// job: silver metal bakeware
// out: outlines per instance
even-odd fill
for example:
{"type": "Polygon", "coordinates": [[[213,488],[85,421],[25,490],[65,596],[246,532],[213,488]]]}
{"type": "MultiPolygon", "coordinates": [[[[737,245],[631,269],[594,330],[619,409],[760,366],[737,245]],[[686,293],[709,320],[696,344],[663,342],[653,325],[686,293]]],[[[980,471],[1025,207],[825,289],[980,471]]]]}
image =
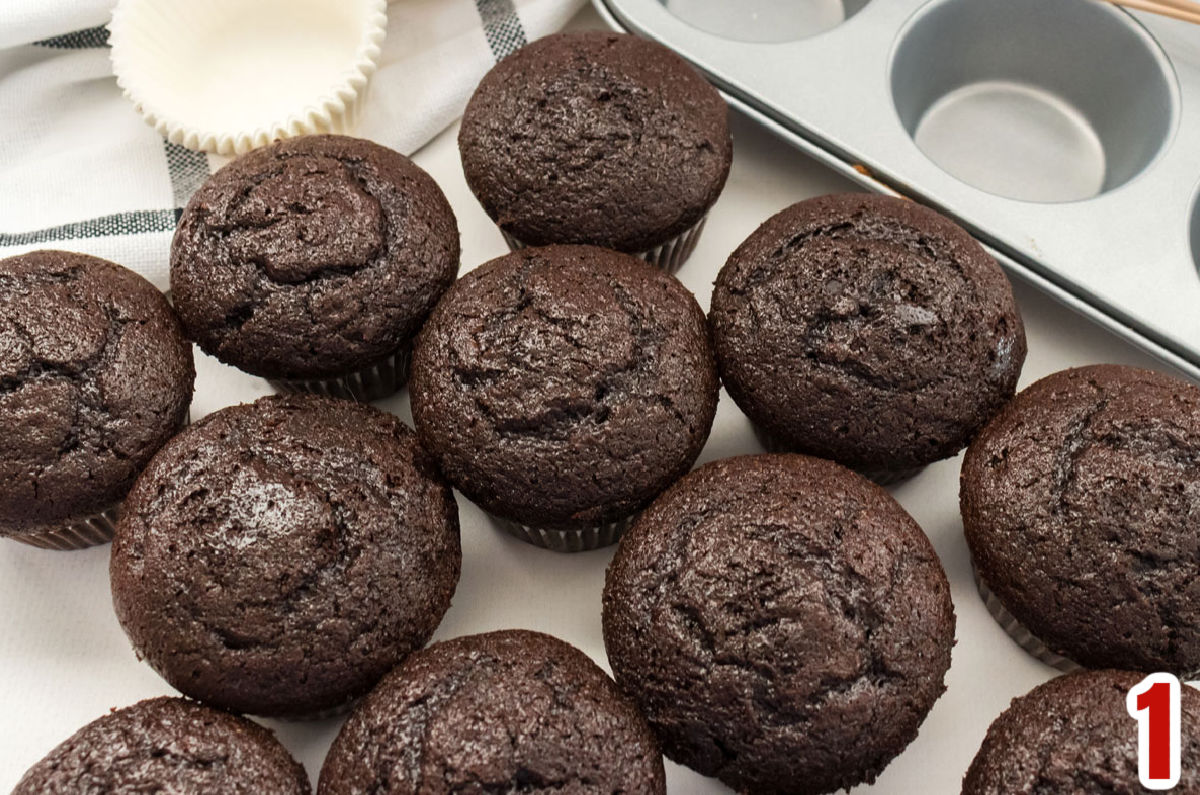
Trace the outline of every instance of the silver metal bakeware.
{"type": "Polygon", "coordinates": [[[1132,14],[1095,0],[592,0],[611,26],[663,42],[700,68],[737,107],[806,152],[871,190],[904,195],[937,208],[971,230],[1010,271],[1194,377],[1200,379],[1200,65],[1200,27],[1132,14]]]}

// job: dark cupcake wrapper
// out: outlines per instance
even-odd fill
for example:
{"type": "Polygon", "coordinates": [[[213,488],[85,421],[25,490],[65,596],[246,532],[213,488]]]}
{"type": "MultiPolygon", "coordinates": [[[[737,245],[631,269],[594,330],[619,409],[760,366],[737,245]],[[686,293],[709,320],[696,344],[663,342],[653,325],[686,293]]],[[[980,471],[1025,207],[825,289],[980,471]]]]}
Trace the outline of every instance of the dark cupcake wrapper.
{"type": "MultiPolygon", "coordinates": [[[[852,467],[849,468],[880,486],[894,485],[910,479],[924,470],[926,466],[918,466],[909,468],[899,469],[852,467]]],[[[756,437],[766,450],[772,453],[794,453],[799,452],[778,437],[756,424],[751,424],[756,437]]]]}
{"type": "Polygon", "coordinates": [[[616,521],[578,530],[561,530],[535,527],[490,514],[491,519],[507,533],[529,544],[564,553],[582,552],[602,548],[616,543],[637,517],[632,516],[616,521]]]}
{"type": "MultiPolygon", "coordinates": [[[[694,225],[665,243],[635,255],[667,273],[675,274],[692,253],[703,231],[707,218],[707,214],[694,225]]],[[[510,250],[517,251],[527,247],[527,245],[504,230],[500,230],[510,250]]]]}
{"type": "Polygon", "coordinates": [[[66,551],[83,549],[107,543],[113,538],[120,508],[120,502],[102,511],[84,518],[71,520],[58,526],[31,533],[23,533],[9,536],[14,540],[37,548],[66,551]]]}
{"type": "Polygon", "coordinates": [[[342,703],[329,707],[309,712],[302,712],[297,714],[279,715],[258,715],[262,718],[290,722],[310,722],[342,717],[350,713],[358,704],[363,696],[356,696],[342,703]]]}
{"type": "MultiPolygon", "coordinates": [[[[55,526],[48,526],[33,532],[15,534],[8,537],[16,541],[39,548],[66,551],[83,549],[104,544],[110,542],[115,534],[116,525],[120,515],[122,500],[97,513],[81,518],[69,519],[55,526]]],[[[177,430],[181,431],[191,423],[190,409],[177,430]]]]}
{"type": "Polygon", "coordinates": [[[1071,673],[1082,670],[1082,666],[1052,650],[1031,632],[1005,608],[1000,600],[986,583],[972,560],[972,570],[977,590],[991,616],[1018,645],[1036,659],[1064,673],[1071,673]]]}
{"type": "Polygon", "coordinates": [[[399,391],[408,380],[412,349],[411,339],[398,351],[384,360],[354,372],[330,378],[308,379],[267,379],[271,386],[279,393],[307,393],[367,403],[388,397],[399,391]]]}
{"type": "MultiPolygon", "coordinates": [[[[972,559],[972,571],[977,590],[987,610],[993,618],[1018,645],[1036,659],[1064,673],[1073,673],[1087,668],[1055,651],[1034,634],[1011,613],[1004,606],[999,598],[989,587],[972,559]]],[[[1181,681],[1189,681],[1200,679],[1200,668],[1179,674],[1181,681]]]]}

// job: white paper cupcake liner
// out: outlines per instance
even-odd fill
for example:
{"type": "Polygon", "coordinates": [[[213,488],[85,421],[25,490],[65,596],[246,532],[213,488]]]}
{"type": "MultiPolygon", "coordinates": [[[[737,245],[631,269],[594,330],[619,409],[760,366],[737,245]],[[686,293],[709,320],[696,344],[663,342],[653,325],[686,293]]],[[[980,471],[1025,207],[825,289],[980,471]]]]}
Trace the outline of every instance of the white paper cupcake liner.
{"type": "Polygon", "coordinates": [[[386,33],[388,0],[118,0],[109,26],[112,64],[119,85],[150,125],[171,142],[193,149],[227,155],[240,154],[278,139],[307,134],[348,132],[354,127],[386,33]]]}
{"type": "Polygon", "coordinates": [[[385,360],[349,374],[330,378],[312,379],[268,379],[269,384],[280,393],[309,393],[367,403],[389,397],[402,389],[408,379],[412,350],[411,339],[397,352],[385,360]]]}
{"type": "MultiPolygon", "coordinates": [[[[905,481],[917,475],[924,470],[924,465],[905,469],[893,470],[882,468],[847,467],[878,485],[883,486],[894,485],[905,481]]],[[[752,423],[753,432],[760,443],[769,453],[794,453],[798,452],[773,434],[757,425],[752,423]]]]}
{"type": "MultiPolygon", "coordinates": [[[[654,248],[635,255],[669,274],[675,274],[692,253],[703,231],[707,218],[707,213],[699,222],[671,240],[654,248]]],[[[527,245],[502,229],[501,232],[510,250],[516,251],[527,247],[527,245]]]]}
{"type": "Polygon", "coordinates": [[[568,553],[589,551],[615,544],[636,519],[636,515],[613,522],[578,530],[559,530],[535,527],[493,515],[489,515],[493,522],[509,534],[530,544],[559,552],[568,553]]]}

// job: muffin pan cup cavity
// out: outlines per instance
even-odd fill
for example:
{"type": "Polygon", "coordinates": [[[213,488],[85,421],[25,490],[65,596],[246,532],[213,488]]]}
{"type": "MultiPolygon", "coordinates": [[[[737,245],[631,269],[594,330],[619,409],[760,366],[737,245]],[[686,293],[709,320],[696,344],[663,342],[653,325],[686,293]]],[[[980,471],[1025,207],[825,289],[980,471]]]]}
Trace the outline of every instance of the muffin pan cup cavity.
{"type": "Polygon", "coordinates": [[[1190,212],[1191,217],[1189,228],[1189,234],[1190,250],[1194,266],[1200,274],[1200,186],[1196,186],[1190,212]]]}
{"type": "Polygon", "coordinates": [[[972,0],[936,0],[919,11],[899,37],[891,66],[891,89],[897,113],[905,129],[929,158],[953,175],[981,189],[1013,198],[1047,202],[1084,199],[1115,189],[1142,172],[1162,150],[1172,131],[1172,75],[1164,69],[1160,54],[1127,19],[1087,0],[1010,0],[1000,3],[972,0]]]}
{"type": "Polygon", "coordinates": [[[800,149],[870,190],[903,195],[936,208],[973,233],[1010,272],[1200,380],[1200,279],[1194,256],[1193,202],[1200,168],[1200,45],[1173,21],[1126,11],[1095,0],[894,0],[866,3],[819,35],[747,42],[735,24],[702,25],[697,14],[754,15],[754,6],[714,0],[592,0],[611,25],[662,42],[698,66],[734,106],[800,149]]]}
{"type": "Polygon", "coordinates": [[[979,0],[936,0],[922,9],[901,34],[892,60],[892,96],[902,124],[930,159],[967,183],[1002,196],[1050,202],[1089,198],[1117,188],[1142,172],[1162,150],[1171,133],[1171,74],[1163,70],[1161,57],[1132,25],[1094,2],[1025,0],[980,4],[979,0]]]}

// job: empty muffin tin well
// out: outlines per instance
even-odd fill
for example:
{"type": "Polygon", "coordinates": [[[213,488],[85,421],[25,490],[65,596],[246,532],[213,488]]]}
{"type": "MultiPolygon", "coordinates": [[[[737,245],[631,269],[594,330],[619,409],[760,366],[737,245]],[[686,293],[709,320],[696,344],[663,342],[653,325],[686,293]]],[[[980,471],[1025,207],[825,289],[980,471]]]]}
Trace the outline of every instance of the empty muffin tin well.
{"type": "MultiPolygon", "coordinates": [[[[979,238],[1012,273],[1200,380],[1200,280],[1192,253],[1193,196],[1200,173],[1200,43],[1192,26],[1148,15],[1133,14],[1097,0],[890,0],[867,3],[840,24],[815,36],[772,43],[750,42],[688,24],[659,0],[592,0],[612,26],[663,42],[697,65],[738,108],[796,146],[868,189],[912,197],[951,216],[979,238]]],[[[746,5],[722,0],[687,0],[731,13],[746,5]]]]}
{"type": "Polygon", "coordinates": [[[1173,128],[1173,76],[1168,62],[1152,39],[1141,29],[1092,0],[988,0],[936,0],[921,9],[900,34],[891,66],[891,91],[902,124],[925,154],[951,174],[981,189],[1004,196],[1037,201],[1068,201],[1088,198],[1118,187],[1142,171],[1162,149],[1173,128]]]}
{"type": "Polygon", "coordinates": [[[1195,266],[1200,272],[1200,186],[1195,192],[1190,211],[1189,235],[1190,251],[1195,266]]]}
{"type": "Polygon", "coordinates": [[[741,0],[737,2],[706,0],[660,0],[672,14],[697,28],[734,40],[754,42],[781,42],[803,39],[836,27],[859,11],[869,0],[741,0]]]}

